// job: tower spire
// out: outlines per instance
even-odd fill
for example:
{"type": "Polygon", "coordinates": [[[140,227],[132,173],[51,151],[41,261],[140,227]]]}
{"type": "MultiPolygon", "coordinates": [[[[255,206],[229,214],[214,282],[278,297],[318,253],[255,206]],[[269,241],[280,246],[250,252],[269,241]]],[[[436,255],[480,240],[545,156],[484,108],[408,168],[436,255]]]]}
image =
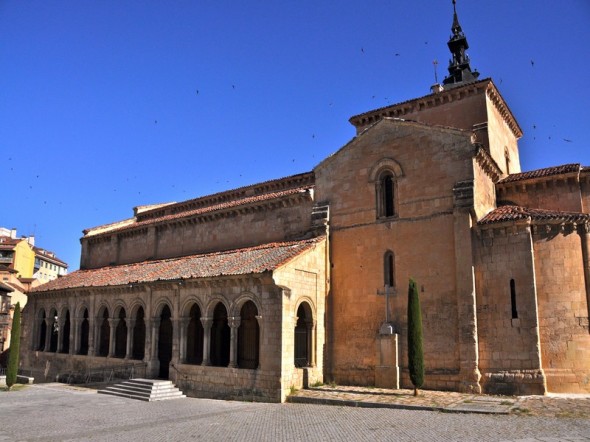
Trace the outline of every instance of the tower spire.
{"type": "Polygon", "coordinates": [[[452,0],[454,13],[452,26],[451,28],[452,34],[447,44],[452,55],[448,68],[449,74],[443,81],[444,88],[447,89],[461,85],[468,82],[476,80],[479,76],[479,72],[471,70],[469,57],[465,51],[469,48],[466,37],[459,23],[456,7],[456,0],[452,0]]]}

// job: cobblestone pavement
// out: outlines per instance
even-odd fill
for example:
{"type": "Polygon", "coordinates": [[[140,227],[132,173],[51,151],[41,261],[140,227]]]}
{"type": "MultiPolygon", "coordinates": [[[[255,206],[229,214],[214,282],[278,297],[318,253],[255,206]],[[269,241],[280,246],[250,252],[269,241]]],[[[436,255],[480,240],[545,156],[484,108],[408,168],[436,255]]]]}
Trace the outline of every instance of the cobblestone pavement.
{"type": "Polygon", "coordinates": [[[524,414],[533,416],[554,417],[572,417],[590,419],[590,394],[584,395],[571,395],[551,394],[547,396],[534,396],[516,397],[481,395],[465,394],[453,392],[446,392],[421,390],[418,397],[413,396],[413,390],[402,389],[398,390],[347,386],[322,386],[298,391],[289,399],[295,403],[312,403],[372,407],[382,407],[466,412],[504,414],[524,414]]]}
{"type": "Polygon", "coordinates": [[[17,391],[0,392],[0,441],[168,441],[202,440],[213,441],[441,441],[590,441],[590,420],[572,417],[562,418],[512,415],[487,415],[471,413],[450,413],[430,411],[295,404],[271,404],[191,399],[184,399],[156,402],[144,402],[98,394],[93,390],[54,384],[38,384],[17,391]]]}

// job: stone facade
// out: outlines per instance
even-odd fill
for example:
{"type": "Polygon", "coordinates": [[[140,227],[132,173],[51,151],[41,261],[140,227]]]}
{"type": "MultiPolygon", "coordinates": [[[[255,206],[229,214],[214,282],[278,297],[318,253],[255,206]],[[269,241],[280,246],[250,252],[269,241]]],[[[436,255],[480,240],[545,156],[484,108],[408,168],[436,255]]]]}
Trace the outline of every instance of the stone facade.
{"type": "Polygon", "coordinates": [[[521,173],[517,140],[523,133],[491,79],[438,89],[431,95],[352,117],[358,135],[310,172],[183,202],[135,208],[134,218],[84,231],[82,242],[82,269],[32,291],[25,315],[22,367],[42,369],[47,379],[57,374],[137,361],[143,363],[148,376],[172,378],[187,394],[198,396],[283,401],[291,389],[329,380],[343,384],[411,387],[407,366],[407,287],[410,276],[418,282],[423,317],[426,376],[425,388],[510,394],[543,394],[549,391],[590,393],[590,331],[588,322],[590,291],[590,170],[579,163],[521,173]]]}

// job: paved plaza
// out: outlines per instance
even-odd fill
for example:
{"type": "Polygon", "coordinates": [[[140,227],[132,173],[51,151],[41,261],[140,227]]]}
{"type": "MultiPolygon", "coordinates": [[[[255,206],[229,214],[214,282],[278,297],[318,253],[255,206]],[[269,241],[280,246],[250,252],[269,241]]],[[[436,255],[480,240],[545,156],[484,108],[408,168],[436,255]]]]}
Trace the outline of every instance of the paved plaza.
{"type": "Polygon", "coordinates": [[[155,402],[144,402],[98,394],[93,390],[56,384],[40,384],[26,387],[20,391],[0,392],[0,441],[176,441],[195,440],[218,441],[491,441],[590,441],[590,419],[545,417],[514,415],[492,415],[379,408],[368,408],[305,404],[273,404],[196,399],[183,399],[155,402]]]}

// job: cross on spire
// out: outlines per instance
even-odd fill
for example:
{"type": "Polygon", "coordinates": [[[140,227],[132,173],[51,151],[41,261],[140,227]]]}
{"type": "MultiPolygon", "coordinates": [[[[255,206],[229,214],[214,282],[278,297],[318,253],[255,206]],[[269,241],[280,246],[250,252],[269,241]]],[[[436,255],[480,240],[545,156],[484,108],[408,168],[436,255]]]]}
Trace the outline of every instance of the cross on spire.
{"type": "Polygon", "coordinates": [[[452,34],[447,44],[452,55],[448,68],[449,74],[443,81],[445,90],[475,80],[479,77],[479,72],[471,70],[469,57],[465,51],[469,48],[466,37],[459,23],[456,7],[456,0],[453,0],[453,11],[454,9],[452,28],[451,26],[452,34]]]}

